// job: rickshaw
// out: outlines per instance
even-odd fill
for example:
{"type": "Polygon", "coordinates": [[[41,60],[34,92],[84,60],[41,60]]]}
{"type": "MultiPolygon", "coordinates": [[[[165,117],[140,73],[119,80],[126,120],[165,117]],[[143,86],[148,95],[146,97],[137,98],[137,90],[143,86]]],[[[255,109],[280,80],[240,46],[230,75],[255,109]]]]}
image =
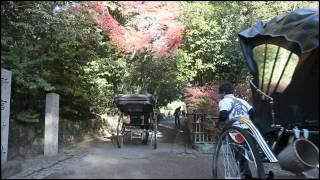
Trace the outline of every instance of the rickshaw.
{"type": "Polygon", "coordinates": [[[157,147],[157,117],[154,112],[154,107],[156,102],[154,97],[148,93],[144,94],[121,94],[115,97],[114,98],[114,102],[117,107],[120,111],[119,117],[117,125],[116,136],[116,140],[118,148],[122,148],[124,140],[124,136],[130,133],[131,141],[133,137],[134,138],[142,138],[143,140],[142,142],[147,145],[148,143],[149,135],[150,131],[152,133],[151,143],[155,150],[157,147]]]}
{"type": "Polygon", "coordinates": [[[319,53],[319,11],[314,9],[302,8],[287,14],[275,17],[266,23],[260,21],[250,28],[243,31],[238,34],[240,45],[252,77],[249,83],[252,91],[253,106],[256,112],[255,118],[251,120],[241,117],[237,117],[226,122],[219,136],[213,159],[212,170],[213,178],[223,178],[238,179],[251,177],[256,178],[271,178],[273,173],[266,172],[265,164],[279,163],[281,169],[301,175],[306,171],[315,168],[319,168],[319,53]],[[237,120],[247,127],[241,128],[232,124],[237,120]]]}

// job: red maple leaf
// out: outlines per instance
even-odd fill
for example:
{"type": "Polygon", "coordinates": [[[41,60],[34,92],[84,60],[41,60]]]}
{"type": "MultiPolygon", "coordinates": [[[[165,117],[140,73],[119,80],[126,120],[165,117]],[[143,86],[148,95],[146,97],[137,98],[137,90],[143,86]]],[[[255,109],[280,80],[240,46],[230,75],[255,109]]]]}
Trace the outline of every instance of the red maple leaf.
{"type": "Polygon", "coordinates": [[[137,51],[144,52],[149,52],[158,57],[165,56],[170,56],[174,54],[181,44],[183,39],[183,33],[184,29],[181,23],[178,22],[177,18],[180,12],[176,6],[175,2],[154,2],[156,1],[148,2],[140,1],[132,2],[125,1],[117,3],[118,8],[130,17],[131,25],[123,26],[111,15],[107,7],[109,2],[80,2],[80,8],[84,13],[88,20],[94,21],[104,32],[108,34],[111,40],[111,43],[115,44],[119,49],[126,53],[137,51]]]}

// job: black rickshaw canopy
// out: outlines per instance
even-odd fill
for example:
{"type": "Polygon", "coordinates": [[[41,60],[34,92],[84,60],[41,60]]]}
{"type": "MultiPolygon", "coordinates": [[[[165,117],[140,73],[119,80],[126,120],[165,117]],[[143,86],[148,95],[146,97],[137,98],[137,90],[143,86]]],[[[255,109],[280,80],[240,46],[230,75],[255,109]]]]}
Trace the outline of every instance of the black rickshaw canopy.
{"type": "MultiPolygon", "coordinates": [[[[287,14],[275,17],[266,23],[260,21],[250,28],[243,31],[238,34],[241,47],[249,68],[250,73],[253,75],[253,84],[267,94],[274,98],[275,102],[274,111],[275,109],[277,123],[287,128],[291,128],[297,125],[304,127],[318,128],[319,122],[319,10],[307,8],[302,8],[287,14]],[[283,80],[283,76],[289,68],[291,71],[290,78],[283,91],[277,91],[278,86],[283,80]],[[282,66],[279,65],[278,54],[283,48],[289,52],[288,58],[282,60],[284,65],[282,66]],[[266,56],[270,49],[269,45],[275,45],[274,56],[266,56]],[[293,61],[291,55],[297,57],[295,66],[288,68],[287,65],[293,61]],[[255,56],[255,47],[262,47],[259,56],[255,56]],[[279,72],[277,78],[273,77],[277,68],[283,68],[279,72]],[[272,89],[271,81],[275,82],[274,88],[272,89]]],[[[269,106],[259,98],[252,87],[253,91],[253,102],[258,114],[258,121],[262,122],[262,131],[267,132],[270,128],[271,110],[269,106]]]]}
{"type": "Polygon", "coordinates": [[[122,112],[126,114],[140,114],[151,113],[155,104],[155,100],[153,95],[149,94],[121,94],[113,98],[116,105],[119,109],[122,112]]]}
{"type": "Polygon", "coordinates": [[[252,59],[250,56],[249,49],[266,39],[273,37],[279,39],[273,39],[278,45],[290,48],[289,50],[294,51],[295,53],[300,55],[314,50],[319,47],[319,11],[315,9],[305,8],[301,9],[298,9],[286,15],[281,15],[274,18],[265,24],[261,21],[257,22],[254,26],[239,33],[240,44],[244,53],[244,55],[248,61],[249,68],[252,73],[256,73],[257,70],[253,63],[252,59]]]}

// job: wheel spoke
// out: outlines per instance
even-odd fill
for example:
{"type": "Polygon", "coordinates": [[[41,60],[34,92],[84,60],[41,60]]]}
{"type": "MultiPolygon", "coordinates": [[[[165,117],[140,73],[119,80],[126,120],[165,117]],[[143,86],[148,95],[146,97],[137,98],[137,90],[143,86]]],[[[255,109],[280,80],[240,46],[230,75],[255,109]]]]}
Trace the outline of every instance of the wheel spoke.
{"type": "Polygon", "coordinates": [[[231,152],[230,141],[228,136],[226,136],[227,146],[226,144],[227,150],[226,157],[228,161],[228,170],[229,174],[228,174],[227,178],[233,178],[231,171],[233,170],[231,163],[230,156],[231,152]]]}
{"type": "Polygon", "coordinates": [[[224,146],[224,144],[222,144],[223,150],[222,149],[223,154],[223,158],[224,162],[223,163],[225,171],[224,172],[224,176],[227,177],[229,176],[229,171],[228,166],[229,168],[228,163],[226,167],[226,162],[229,162],[227,161],[226,160],[226,150],[224,146]]]}
{"type": "Polygon", "coordinates": [[[217,148],[213,164],[213,171],[214,178],[239,179],[247,176],[251,176],[255,178],[264,178],[264,170],[263,165],[258,152],[258,149],[253,138],[250,133],[246,130],[236,127],[231,127],[222,132],[217,145],[217,148]],[[257,163],[257,159],[259,160],[257,163]]]}
{"type": "MultiPolygon", "coordinates": [[[[232,148],[231,155],[232,158],[234,162],[236,162],[237,167],[239,167],[239,164],[235,158],[235,151],[234,153],[235,148],[232,148]]],[[[236,171],[236,177],[238,178],[242,177],[240,176],[241,174],[240,173],[240,169],[238,168],[234,168],[236,171]]],[[[229,144],[233,146],[231,147],[234,147],[234,143],[229,144]]],[[[237,150],[238,152],[240,151],[238,150],[237,150]]]]}
{"type": "Polygon", "coordinates": [[[234,167],[236,165],[236,161],[234,157],[233,149],[230,145],[230,140],[228,136],[225,136],[225,144],[224,142],[222,146],[223,150],[224,164],[225,171],[224,178],[232,179],[241,177],[238,175],[240,174],[238,169],[234,167]]]}

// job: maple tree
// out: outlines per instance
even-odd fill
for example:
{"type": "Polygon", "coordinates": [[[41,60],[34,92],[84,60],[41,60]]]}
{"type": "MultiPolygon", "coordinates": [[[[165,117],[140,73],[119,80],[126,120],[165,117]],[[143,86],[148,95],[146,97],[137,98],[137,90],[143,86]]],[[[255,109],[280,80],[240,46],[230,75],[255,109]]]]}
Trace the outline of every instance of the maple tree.
{"type": "MultiPolygon", "coordinates": [[[[187,106],[188,110],[188,112],[199,111],[211,111],[214,115],[218,116],[218,104],[221,99],[220,99],[218,91],[219,89],[219,82],[218,84],[217,82],[210,85],[200,86],[195,86],[183,88],[186,95],[184,98],[184,100],[187,106]]],[[[249,84],[245,83],[241,83],[243,84],[237,84],[234,88],[234,92],[235,96],[246,100],[251,104],[252,104],[250,97],[251,97],[251,90],[249,84]]]]}
{"type": "Polygon", "coordinates": [[[94,21],[110,38],[111,43],[113,44],[125,53],[142,52],[148,52],[156,57],[169,56],[174,55],[176,51],[182,43],[184,27],[176,20],[180,12],[176,6],[175,2],[149,2],[139,1],[131,2],[124,1],[122,2],[80,2],[78,8],[83,11],[88,20],[94,21]],[[111,9],[120,11],[121,15],[125,16],[125,18],[130,20],[125,25],[120,24],[116,18],[112,16],[111,9]]]}

